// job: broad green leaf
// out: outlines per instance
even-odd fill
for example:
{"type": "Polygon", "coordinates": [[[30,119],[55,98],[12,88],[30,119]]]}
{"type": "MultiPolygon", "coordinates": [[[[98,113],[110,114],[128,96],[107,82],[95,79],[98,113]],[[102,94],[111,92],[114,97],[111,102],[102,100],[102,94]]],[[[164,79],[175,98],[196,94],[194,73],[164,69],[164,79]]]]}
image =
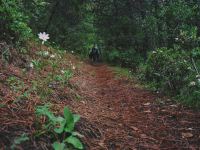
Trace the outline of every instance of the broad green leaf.
{"type": "Polygon", "coordinates": [[[60,123],[64,121],[65,119],[63,117],[59,116],[60,117],[56,117],[56,122],[59,122],[60,123]]]}
{"type": "Polygon", "coordinates": [[[66,142],[73,145],[75,148],[79,149],[83,149],[83,145],[79,139],[74,136],[71,136],[67,138],[64,142],[66,142]]]}
{"type": "Polygon", "coordinates": [[[55,128],[54,131],[59,134],[61,134],[64,130],[64,128],[66,124],[66,120],[62,120],[64,121],[60,122],[60,127],[59,128],[55,128]]]}
{"type": "Polygon", "coordinates": [[[65,130],[66,132],[70,132],[73,131],[74,127],[74,119],[73,115],[70,110],[66,107],[64,109],[64,116],[66,120],[66,125],[65,130]]]}
{"type": "Polygon", "coordinates": [[[80,115],[78,115],[74,114],[73,116],[74,122],[74,124],[80,120],[80,115]]]}
{"type": "Polygon", "coordinates": [[[53,145],[54,150],[64,150],[65,146],[65,144],[63,143],[58,142],[54,142],[53,145]]]}

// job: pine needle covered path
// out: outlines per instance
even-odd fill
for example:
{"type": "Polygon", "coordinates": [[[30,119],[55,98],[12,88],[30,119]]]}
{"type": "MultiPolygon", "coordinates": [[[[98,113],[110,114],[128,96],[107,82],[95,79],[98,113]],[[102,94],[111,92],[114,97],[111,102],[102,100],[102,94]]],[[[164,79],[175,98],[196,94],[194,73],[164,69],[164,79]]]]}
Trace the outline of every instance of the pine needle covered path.
{"type": "Polygon", "coordinates": [[[71,101],[71,105],[77,113],[81,114],[82,119],[77,128],[84,136],[84,141],[87,146],[86,149],[107,150],[119,150],[148,149],[198,149],[200,146],[200,113],[186,108],[168,99],[162,97],[149,91],[136,87],[134,83],[125,78],[116,78],[114,72],[106,65],[94,65],[83,63],[80,68],[80,74],[72,79],[73,84],[77,85],[79,93],[81,96],[80,102],[71,101]]]}
{"type": "MultiPolygon", "coordinates": [[[[107,65],[103,64],[93,65],[87,62],[83,62],[79,59],[72,55],[65,53],[58,59],[41,58],[37,54],[37,50],[33,45],[29,60],[36,59],[40,60],[48,65],[39,71],[31,69],[26,72],[16,63],[9,64],[9,66],[0,68],[0,128],[0,149],[9,149],[17,137],[25,134],[30,139],[15,145],[19,149],[28,149],[41,150],[52,149],[52,137],[47,133],[43,132],[43,127],[46,121],[43,117],[39,120],[35,113],[35,108],[50,102],[52,106],[51,111],[58,115],[62,115],[64,106],[68,106],[73,112],[81,115],[81,119],[75,129],[83,135],[82,140],[85,145],[85,150],[118,150],[163,149],[200,149],[200,112],[183,106],[150,91],[144,89],[137,85],[137,83],[123,76],[119,77],[113,69],[107,65]],[[49,73],[60,74],[62,69],[67,69],[72,67],[74,74],[67,85],[61,86],[55,82],[49,82],[47,79],[49,73]],[[29,89],[33,88],[33,83],[36,83],[38,90],[29,92],[28,96],[24,95],[21,99],[19,97],[29,89]],[[41,91],[46,92],[46,99],[42,99],[38,93],[41,91]],[[57,63],[57,68],[52,68],[51,62],[57,63]],[[13,92],[13,88],[18,88],[17,92],[13,92]],[[48,93],[49,86],[53,89],[48,93]],[[8,84],[8,80],[11,86],[8,84]]],[[[55,54],[55,50],[43,46],[43,49],[48,50],[51,54],[55,54]]],[[[56,53],[57,57],[61,55],[56,53]]]]}

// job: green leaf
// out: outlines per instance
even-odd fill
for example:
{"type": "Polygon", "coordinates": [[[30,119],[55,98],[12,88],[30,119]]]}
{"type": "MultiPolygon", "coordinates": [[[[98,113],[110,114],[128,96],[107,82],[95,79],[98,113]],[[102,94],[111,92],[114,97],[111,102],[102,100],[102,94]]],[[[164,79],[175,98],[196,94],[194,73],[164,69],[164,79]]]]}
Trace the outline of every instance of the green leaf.
{"type": "Polygon", "coordinates": [[[61,134],[64,130],[64,128],[66,124],[66,120],[62,120],[64,121],[60,122],[60,127],[59,128],[55,128],[54,131],[59,134],[61,134]]]}
{"type": "Polygon", "coordinates": [[[56,118],[53,113],[49,111],[49,109],[50,105],[47,104],[43,106],[38,106],[36,109],[37,116],[38,114],[39,116],[42,115],[47,116],[51,121],[55,122],[55,118],[56,118]]]}
{"type": "Polygon", "coordinates": [[[64,142],[66,142],[73,145],[75,148],[79,149],[83,149],[83,145],[79,139],[73,136],[71,136],[67,138],[64,142]]]}
{"type": "Polygon", "coordinates": [[[56,117],[56,122],[59,122],[60,123],[64,121],[65,119],[63,117],[59,116],[60,117],[56,117]]]}
{"type": "Polygon", "coordinates": [[[58,142],[54,142],[53,145],[54,150],[64,150],[65,146],[65,144],[63,143],[58,142]]]}
{"type": "Polygon", "coordinates": [[[74,123],[75,123],[79,121],[80,119],[80,115],[75,114],[73,115],[74,123]]]}
{"type": "Polygon", "coordinates": [[[64,116],[66,120],[66,125],[65,130],[66,132],[70,132],[73,131],[75,123],[74,124],[74,119],[73,115],[70,110],[66,107],[64,109],[64,116]]]}

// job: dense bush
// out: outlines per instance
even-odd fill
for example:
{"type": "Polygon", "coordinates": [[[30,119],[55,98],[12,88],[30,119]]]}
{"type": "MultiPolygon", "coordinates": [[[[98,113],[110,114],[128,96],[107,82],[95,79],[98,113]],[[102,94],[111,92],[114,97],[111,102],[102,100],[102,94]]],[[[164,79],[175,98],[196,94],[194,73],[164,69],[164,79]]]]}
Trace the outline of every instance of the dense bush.
{"type": "Polygon", "coordinates": [[[3,40],[9,43],[13,42],[14,43],[23,41],[27,39],[31,36],[31,29],[27,26],[28,17],[24,15],[21,11],[21,1],[19,0],[1,0],[0,11],[0,40],[3,40]]]}
{"type": "Polygon", "coordinates": [[[105,58],[109,63],[116,64],[120,65],[121,67],[125,67],[133,69],[137,69],[140,63],[143,62],[143,58],[141,57],[139,53],[138,53],[134,50],[121,51],[117,50],[112,50],[109,52],[105,52],[104,56],[105,58]]]}
{"type": "MultiPolygon", "coordinates": [[[[190,56],[190,54],[180,50],[174,49],[161,48],[150,53],[147,61],[144,75],[146,80],[147,81],[154,87],[158,90],[164,93],[169,94],[169,93],[174,96],[177,96],[184,102],[191,105],[200,106],[200,100],[199,102],[200,92],[200,77],[197,72],[196,67],[194,67],[193,62],[192,64],[191,58],[195,58],[190,56]]],[[[197,53],[199,52],[198,49],[193,50],[197,53]]]]}
{"type": "Polygon", "coordinates": [[[104,58],[109,62],[114,64],[118,64],[119,62],[120,55],[119,51],[112,49],[114,50],[112,50],[109,52],[106,51],[104,54],[104,58]]]}
{"type": "Polygon", "coordinates": [[[180,95],[178,95],[178,96],[181,101],[182,102],[188,105],[192,105],[192,106],[200,108],[200,98],[199,100],[200,96],[200,76],[198,75],[194,76],[191,76],[190,78],[191,82],[188,85],[181,87],[180,91],[180,95]]]}
{"type": "Polygon", "coordinates": [[[143,59],[139,53],[134,50],[126,50],[128,51],[124,51],[120,53],[120,62],[122,67],[127,67],[135,70],[136,69],[138,68],[139,64],[143,62],[143,59]]]}
{"type": "Polygon", "coordinates": [[[162,48],[155,51],[154,51],[150,54],[148,59],[145,73],[145,77],[148,81],[152,81],[154,83],[155,87],[160,89],[161,90],[166,92],[170,92],[179,93],[180,88],[187,84],[187,78],[189,74],[190,63],[189,62],[189,57],[183,52],[176,50],[164,48],[162,48]]]}

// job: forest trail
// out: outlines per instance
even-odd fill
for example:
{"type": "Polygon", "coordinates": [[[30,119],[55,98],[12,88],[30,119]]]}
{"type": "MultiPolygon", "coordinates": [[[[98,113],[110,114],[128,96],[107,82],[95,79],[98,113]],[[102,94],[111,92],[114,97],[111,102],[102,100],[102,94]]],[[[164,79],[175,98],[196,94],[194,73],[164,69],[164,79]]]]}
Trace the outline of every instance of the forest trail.
{"type": "MultiPolygon", "coordinates": [[[[81,119],[75,129],[83,135],[82,139],[86,150],[115,150],[168,149],[200,149],[200,111],[196,111],[191,108],[187,108],[169,99],[145,89],[140,86],[134,81],[123,76],[119,77],[116,73],[113,68],[105,64],[101,64],[93,65],[87,62],[83,62],[78,58],[73,55],[67,54],[61,60],[58,68],[58,72],[64,68],[70,68],[71,63],[76,66],[74,70],[74,75],[70,80],[70,84],[63,87],[59,86],[55,86],[52,94],[48,97],[47,101],[41,101],[36,92],[32,92],[30,96],[26,99],[21,99],[15,102],[16,98],[20,93],[14,93],[8,85],[6,81],[13,76],[26,86],[18,92],[23,92],[32,87],[31,81],[37,80],[40,82],[46,78],[48,73],[51,72],[49,65],[39,73],[32,70],[22,75],[22,69],[11,64],[10,66],[1,70],[0,81],[0,97],[1,103],[0,114],[0,149],[5,149],[10,146],[15,138],[25,133],[30,137],[30,140],[22,143],[21,149],[36,149],[41,150],[52,149],[52,142],[50,136],[45,134],[36,140],[34,135],[41,130],[37,125],[38,119],[34,112],[36,108],[49,102],[53,105],[51,109],[55,114],[63,115],[63,107],[68,106],[73,112],[81,115],[81,119]]],[[[41,119],[41,123],[44,124],[45,120],[41,119]]],[[[48,89],[45,83],[44,87],[48,89]]]]}
{"type": "Polygon", "coordinates": [[[117,78],[111,68],[104,64],[98,65],[90,65],[92,64],[82,62],[80,69],[80,74],[72,79],[71,82],[76,85],[81,96],[80,102],[72,101],[70,103],[75,112],[80,113],[82,118],[77,128],[80,133],[84,135],[84,141],[86,145],[86,149],[97,150],[123,150],[146,149],[198,149],[200,146],[200,113],[183,107],[183,106],[149,91],[136,87],[134,83],[125,78],[117,78]]]}

